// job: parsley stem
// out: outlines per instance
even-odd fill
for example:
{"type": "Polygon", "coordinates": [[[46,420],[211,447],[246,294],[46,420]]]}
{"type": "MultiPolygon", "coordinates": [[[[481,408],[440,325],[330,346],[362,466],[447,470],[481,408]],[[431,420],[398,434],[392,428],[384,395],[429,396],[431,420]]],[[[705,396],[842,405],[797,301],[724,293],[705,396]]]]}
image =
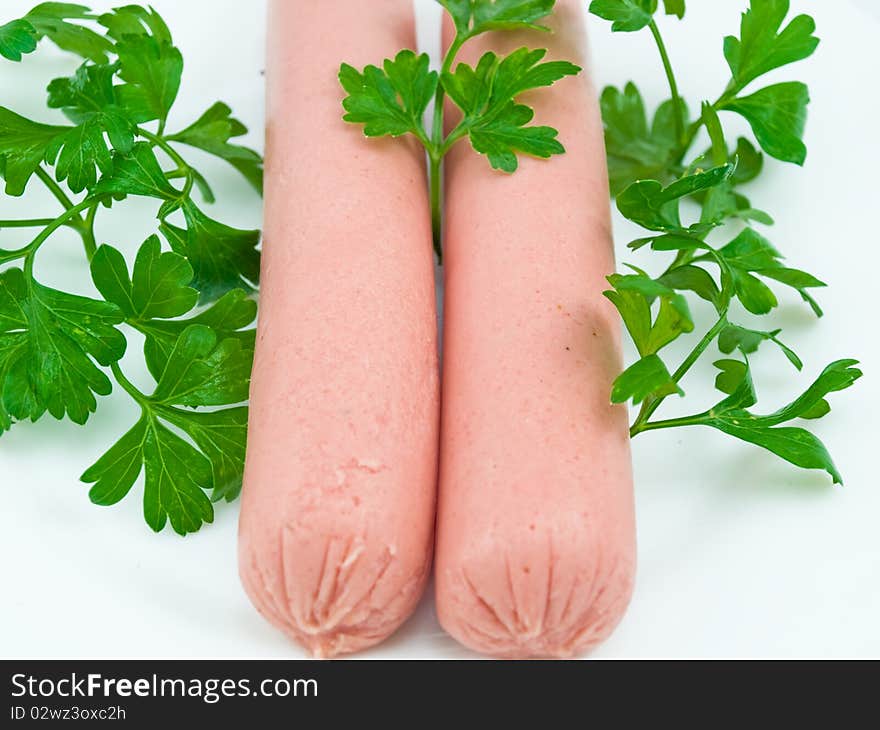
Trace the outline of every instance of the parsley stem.
{"type": "Polygon", "coordinates": [[[53,195],[64,207],[69,209],[75,206],[73,201],[66,195],[64,191],[46,170],[42,166],[38,166],[35,171],[40,180],[44,183],[53,195]]]}
{"type": "MultiPolygon", "coordinates": [[[[727,324],[726,310],[720,315],[718,320],[696,345],[679,367],[672,375],[673,382],[679,383],[711,343],[720,333],[727,324]]],[[[631,437],[647,429],[645,427],[648,420],[668,396],[662,396],[653,398],[648,398],[643,402],[640,410],[630,430],[631,437]]]]}
{"type": "Polygon", "coordinates": [[[168,156],[178,167],[175,173],[183,171],[186,181],[184,189],[182,192],[182,197],[188,196],[194,184],[194,176],[192,167],[186,161],[162,136],[154,134],[145,129],[138,127],[137,133],[164,151],[168,156]]]}
{"type": "MultiPolygon", "coordinates": [[[[42,166],[38,166],[35,171],[39,178],[46,186],[59,203],[68,210],[75,207],[75,203],[69,198],[62,188],[42,166]]],[[[78,214],[75,219],[66,224],[76,228],[83,236],[83,223],[78,214]]]]}
{"type": "Polygon", "coordinates": [[[442,264],[443,257],[442,242],[442,157],[435,154],[430,154],[430,183],[432,234],[434,251],[437,257],[438,264],[442,264]]]}
{"type": "Polygon", "coordinates": [[[712,342],[720,333],[727,324],[726,312],[721,315],[717,321],[686,358],[678,369],[673,373],[672,378],[675,383],[678,383],[686,374],[712,342]]]}
{"type": "MultiPolygon", "coordinates": [[[[680,165],[697,135],[697,134],[704,124],[704,118],[702,115],[688,127],[683,140],[675,158],[675,164],[680,165]]],[[[727,89],[710,105],[711,109],[716,112],[735,97],[738,91],[732,80],[728,85],[727,89]]]]}
{"type": "Polygon", "coordinates": [[[684,144],[685,140],[685,136],[684,119],[681,99],[676,80],[667,51],[666,47],[655,21],[652,19],[648,26],[655,40],[669,85],[673,104],[673,114],[676,130],[676,135],[680,144],[684,144]]]}
{"type": "MultiPolygon", "coordinates": [[[[432,141],[438,150],[442,144],[443,138],[444,104],[445,94],[445,90],[441,81],[438,85],[435,97],[433,115],[432,141]]],[[[442,80],[442,76],[451,72],[453,64],[458,52],[468,38],[458,33],[450,46],[444,59],[440,74],[442,80]]]]}
{"type": "Polygon", "coordinates": [[[191,169],[187,162],[181,156],[165,139],[142,128],[138,128],[138,134],[142,136],[164,151],[179,167],[179,170],[190,171],[191,169]]]}
{"type": "Polygon", "coordinates": [[[44,227],[54,222],[54,218],[37,218],[33,219],[7,220],[0,220],[0,229],[7,228],[19,228],[40,227],[44,227]]]}
{"type": "Polygon", "coordinates": [[[149,401],[148,397],[132,384],[123,373],[117,361],[110,365],[112,374],[118,383],[143,409],[149,409],[149,401]]]}
{"type": "MultiPolygon", "coordinates": [[[[442,263],[442,212],[443,206],[442,183],[442,160],[449,148],[444,142],[444,112],[445,90],[441,81],[437,87],[434,102],[432,131],[430,145],[426,145],[429,153],[430,167],[430,189],[433,247],[439,263],[442,263]]],[[[468,36],[458,33],[448,49],[441,68],[441,77],[451,71],[455,58],[468,36]]]]}
{"type": "Polygon", "coordinates": [[[79,214],[94,203],[89,197],[78,204],[68,209],[49,224],[38,235],[26,248],[24,270],[28,277],[32,277],[33,271],[33,263],[35,255],[42,244],[58,229],[65,225],[71,218],[75,217],[79,220],[79,214]]]}
{"type": "Polygon", "coordinates": [[[29,250],[29,246],[14,250],[6,250],[0,249],[0,265],[8,263],[25,257],[29,250]]]}
{"type": "Polygon", "coordinates": [[[689,416],[644,423],[640,424],[634,424],[630,431],[631,438],[641,432],[655,430],[685,426],[702,425],[705,423],[706,413],[702,413],[689,416]]]}
{"type": "Polygon", "coordinates": [[[94,229],[96,215],[98,208],[98,203],[94,203],[88,210],[86,214],[83,228],[81,232],[84,248],[87,258],[90,263],[96,252],[97,248],[94,229]]]}

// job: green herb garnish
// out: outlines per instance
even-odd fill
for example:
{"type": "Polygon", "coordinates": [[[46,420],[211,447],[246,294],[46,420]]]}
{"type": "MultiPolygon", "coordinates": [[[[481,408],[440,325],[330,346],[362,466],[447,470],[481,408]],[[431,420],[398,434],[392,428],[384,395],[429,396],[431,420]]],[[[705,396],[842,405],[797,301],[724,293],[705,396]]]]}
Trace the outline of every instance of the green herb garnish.
{"type": "MultiPolygon", "coordinates": [[[[750,410],[758,403],[748,359],[763,345],[778,347],[796,370],[803,368],[800,357],[780,338],[781,330],[769,327],[754,330],[737,322],[739,308],[754,315],[769,315],[779,302],[771,285],[789,286],[819,317],[823,313],[810,291],[826,285],[812,274],[786,266],[781,253],[752,224],[771,225],[774,219],[753,205],[739,190],[763,171],[763,154],[744,136],[731,143],[722,124],[734,113],[746,119],[761,150],[775,159],[802,165],[807,157],[803,137],[809,93],[803,82],[778,83],[752,90],[753,86],[765,73],[811,56],[818,44],[813,18],[802,14],[787,22],[789,0],[753,0],[743,15],[739,35],[724,38],[723,50],[732,78],[714,102],[703,102],[695,118],[681,96],[667,51],[655,19],[658,0],[593,0],[590,12],[613,22],[612,31],[631,32],[647,29],[656,41],[671,97],[659,106],[650,123],[639,91],[632,82],[621,89],[606,87],[601,97],[611,190],[621,214],[651,233],[628,244],[633,251],[645,248],[668,253],[673,261],[656,277],[632,266],[632,272],[608,277],[613,289],[605,293],[620,313],[641,358],[622,373],[613,384],[612,401],[641,404],[630,434],[680,426],[706,425],[763,448],[802,468],[826,470],[836,484],[842,479],[822,442],[804,427],[784,425],[796,419],[819,419],[831,410],[825,396],[848,387],[862,375],[855,360],[843,359],[830,364],[806,391],[787,406],[769,415],[757,415],[750,410]],[[680,382],[713,342],[724,355],[739,355],[714,362],[718,371],[715,386],[725,397],[707,410],[681,418],[650,420],[669,395],[684,395],[680,382]],[[696,328],[688,306],[695,296],[714,308],[715,322],[676,369],[670,371],[661,355],[662,349],[696,328]],[[702,128],[709,134],[710,146],[685,162],[702,128]],[[708,242],[734,228],[736,234],[720,247],[708,242]],[[682,216],[685,205],[699,211],[687,223],[682,216]]],[[[685,1],[664,0],[665,13],[684,18],[685,1]]]]}
{"type": "Polygon", "coordinates": [[[492,168],[511,173],[517,169],[519,153],[547,159],[566,150],[557,139],[558,131],[550,126],[530,126],[534,113],[530,107],[516,102],[516,98],[527,90],[550,86],[563,77],[580,73],[580,67],[564,61],[541,62],[547,51],[521,48],[502,58],[491,52],[484,53],[474,69],[466,63],[455,64],[457,54],[468,40],[489,31],[523,29],[548,30],[538,23],[553,12],[555,0],[438,0],[454,20],[456,34],[444,57],[440,73],[429,69],[429,56],[404,50],[378,67],[371,65],[360,71],[347,64],[342,65],[338,78],[348,95],[343,102],[346,121],[364,125],[364,132],[368,137],[414,135],[426,149],[430,165],[430,185],[434,246],[438,259],[442,259],[441,236],[442,203],[441,198],[441,172],[443,158],[455,143],[467,137],[476,151],[486,156],[492,168]],[[444,101],[447,96],[461,111],[462,119],[448,135],[444,135],[444,101]],[[430,129],[426,127],[424,118],[432,98],[434,102],[433,121],[430,129]]]}
{"type": "Polygon", "coordinates": [[[42,123],[0,106],[0,171],[7,195],[20,196],[35,182],[47,186],[62,210],[38,219],[0,221],[1,229],[33,229],[38,232],[26,246],[0,253],[0,369],[0,434],[19,420],[37,420],[46,414],[84,424],[116,382],[141,407],[140,419],[81,477],[93,486],[89,494],[95,504],[112,505],[127,496],[141,472],[145,472],[144,513],[147,523],[158,532],[169,522],[178,534],[192,533],[214,518],[212,502],[235,499],[241,488],[247,419],[246,401],[253,354],[256,304],[249,296],[259,278],[258,231],[237,230],[209,217],[192,196],[195,188],[207,204],[215,199],[207,180],[181,155],[180,146],[195,147],[227,160],[261,193],[263,160],[257,152],[229,142],[247,131],[224,103],[215,104],[184,130],[168,134],[166,123],[180,86],[184,60],[162,18],[154,11],[130,4],[97,17],[81,5],[51,2],[40,4],[24,17],[0,26],[0,55],[18,62],[45,38],[84,60],[72,76],[50,81],[47,106],[62,111],[69,123],[42,123]],[[158,232],[140,246],[131,271],[119,249],[97,242],[94,226],[102,208],[121,204],[128,195],[158,199],[158,232]],[[53,233],[65,226],[83,238],[84,268],[102,298],[95,299],[52,289],[40,283],[34,273],[34,260],[53,233]],[[127,379],[119,364],[132,329],[145,336],[144,360],[157,385],[151,394],[143,393],[127,379]]]}

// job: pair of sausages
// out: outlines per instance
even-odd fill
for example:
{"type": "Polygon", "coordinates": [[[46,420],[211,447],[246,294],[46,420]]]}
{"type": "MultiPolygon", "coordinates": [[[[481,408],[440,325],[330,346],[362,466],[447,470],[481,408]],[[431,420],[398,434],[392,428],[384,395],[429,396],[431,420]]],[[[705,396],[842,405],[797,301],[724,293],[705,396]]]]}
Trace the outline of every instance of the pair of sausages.
{"type": "MultiPolygon", "coordinates": [[[[270,2],[266,173],[266,215],[260,315],[251,399],[251,418],[240,527],[240,570],[245,589],[262,615],[320,657],[356,651],[383,640],[409,616],[422,594],[436,543],[436,601],[442,627],[469,648],[501,657],[570,656],[601,642],[619,620],[631,595],[635,558],[632,484],[625,410],[609,404],[610,385],[620,366],[619,327],[613,309],[601,294],[613,264],[602,131],[592,87],[585,73],[529,97],[539,122],[556,126],[568,153],[547,162],[525,158],[513,176],[495,171],[463,141],[454,148],[446,164],[445,295],[442,419],[430,220],[423,153],[410,139],[365,139],[360,128],[342,122],[337,69],[343,59],[359,68],[415,46],[412,0],[375,0],[366,16],[357,0],[326,2],[275,0],[270,2]]],[[[561,0],[552,19],[553,36],[498,34],[470,40],[460,58],[472,64],[488,49],[504,52],[540,41],[554,56],[584,65],[583,19],[578,0],[561,0]]]]}

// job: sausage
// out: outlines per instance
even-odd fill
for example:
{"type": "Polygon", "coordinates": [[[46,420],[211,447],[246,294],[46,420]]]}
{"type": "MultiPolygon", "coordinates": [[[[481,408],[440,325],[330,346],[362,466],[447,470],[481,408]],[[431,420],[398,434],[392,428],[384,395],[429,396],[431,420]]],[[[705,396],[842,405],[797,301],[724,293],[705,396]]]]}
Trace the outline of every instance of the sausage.
{"type": "MultiPolygon", "coordinates": [[[[437,611],[442,626],[467,647],[499,657],[565,657],[584,652],[605,638],[619,621],[631,596],[635,562],[634,511],[626,410],[609,402],[610,385],[621,367],[620,326],[613,307],[602,295],[613,261],[602,127],[590,78],[585,73],[522,98],[536,109],[536,123],[555,126],[568,153],[547,161],[522,158],[519,170],[510,176],[495,171],[463,141],[452,150],[447,169],[443,398],[436,577],[437,611]]],[[[566,59],[586,67],[582,0],[562,0],[550,21],[555,34],[507,33],[479,37],[465,44],[461,58],[473,65],[483,51],[508,52],[520,46],[549,47],[548,58],[566,59]]]]}
{"type": "Polygon", "coordinates": [[[416,42],[411,0],[373,0],[368,14],[359,0],[271,0],[268,25],[266,193],[261,298],[251,396],[251,412],[239,534],[240,575],[249,597],[265,618],[320,657],[352,652],[377,643],[394,631],[416,606],[430,570],[435,508],[439,415],[437,332],[431,231],[423,152],[401,139],[366,139],[360,127],[343,122],[338,69],[343,60],[359,67],[377,62],[416,42]]]}

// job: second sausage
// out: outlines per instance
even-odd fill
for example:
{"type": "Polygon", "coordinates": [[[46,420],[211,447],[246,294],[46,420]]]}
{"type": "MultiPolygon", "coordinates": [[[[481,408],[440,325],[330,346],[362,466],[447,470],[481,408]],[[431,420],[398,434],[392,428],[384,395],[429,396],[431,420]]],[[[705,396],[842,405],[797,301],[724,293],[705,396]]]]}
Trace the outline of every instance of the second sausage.
{"type": "MultiPolygon", "coordinates": [[[[448,160],[444,338],[443,403],[436,581],[438,612],[441,624],[467,647],[501,657],[570,656],[585,651],[606,637],[622,616],[632,590],[635,560],[633,498],[626,409],[609,403],[610,385],[621,367],[619,318],[602,294],[613,263],[602,127],[590,78],[585,73],[522,99],[536,108],[536,123],[555,126],[568,153],[547,161],[524,158],[514,175],[499,173],[462,141],[448,160]]],[[[563,0],[550,20],[555,34],[504,33],[478,37],[465,45],[462,59],[473,65],[483,51],[507,52],[524,45],[549,45],[549,56],[586,65],[581,1],[563,0]]]]}

